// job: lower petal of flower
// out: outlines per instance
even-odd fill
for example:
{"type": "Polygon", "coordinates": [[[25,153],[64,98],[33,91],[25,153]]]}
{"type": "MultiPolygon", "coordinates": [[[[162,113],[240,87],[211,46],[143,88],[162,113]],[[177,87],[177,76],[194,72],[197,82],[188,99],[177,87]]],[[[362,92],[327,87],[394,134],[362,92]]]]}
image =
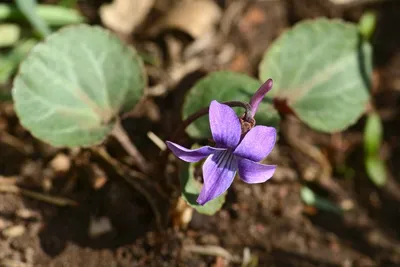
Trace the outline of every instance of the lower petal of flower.
{"type": "Polygon", "coordinates": [[[240,158],[238,161],[238,170],[240,178],[245,182],[251,184],[257,183],[261,183],[266,181],[273,176],[274,173],[276,169],[276,165],[266,165],[249,160],[248,159],[240,158]]]}
{"type": "Polygon", "coordinates": [[[203,166],[203,172],[204,184],[197,201],[200,205],[204,205],[207,202],[219,196],[225,192],[229,188],[232,183],[236,173],[238,165],[237,164],[237,159],[229,150],[221,152],[219,151],[214,154],[209,156],[205,162],[203,166]]]}
{"type": "Polygon", "coordinates": [[[220,151],[224,151],[227,149],[216,148],[208,146],[204,146],[197,149],[195,149],[191,150],[169,141],[165,141],[168,147],[175,155],[176,156],[182,160],[188,162],[197,162],[213,153],[220,151]]]}

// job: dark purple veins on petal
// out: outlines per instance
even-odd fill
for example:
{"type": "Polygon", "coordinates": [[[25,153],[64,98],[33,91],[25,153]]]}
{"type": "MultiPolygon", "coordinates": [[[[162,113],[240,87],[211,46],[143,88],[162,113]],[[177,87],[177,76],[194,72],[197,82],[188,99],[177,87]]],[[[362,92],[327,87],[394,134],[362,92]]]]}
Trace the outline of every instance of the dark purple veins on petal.
{"type": "Polygon", "coordinates": [[[166,142],[168,147],[174,154],[176,156],[182,160],[188,162],[196,162],[218,151],[224,151],[225,149],[216,148],[208,146],[204,146],[200,148],[196,149],[188,149],[184,147],[169,141],[166,142]]]}
{"type": "Polygon", "coordinates": [[[229,188],[233,181],[237,168],[237,159],[231,152],[227,150],[228,151],[218,152],[208,157],[203,166],[203,172],[204,184],[197,201],[201,205],[203,205],[209,201],[219,196],[225,192],[229,188]]]}

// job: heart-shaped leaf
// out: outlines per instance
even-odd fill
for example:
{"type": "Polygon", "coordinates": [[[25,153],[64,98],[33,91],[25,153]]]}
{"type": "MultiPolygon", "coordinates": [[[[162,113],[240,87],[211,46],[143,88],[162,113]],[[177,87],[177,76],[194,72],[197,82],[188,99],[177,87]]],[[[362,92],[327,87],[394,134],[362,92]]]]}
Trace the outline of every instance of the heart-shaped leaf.
{"type": "Polygon", "coordinates": [[[88,146],[101,142],[111,131],[119,113],[131,110],[141,97],[146,81],[142,62],[136,52],[122,43],[118,38],[102,28],[81,25],[67,27],[51,35],[43,42],[34,47],[22,64],[14,82],[14,86],[12,91],[16,111],[23,126],[30,130],[34,136],[56,146],[88,146]]]}
{"type": "Polygon", "coordinates": [[[202,185],[196,178],[196,168],[200,168],[203,162],[197,163],[185,163],[180,176],[181,189],[182,191],[181,196],[189,205],[195,209],[200,213],[208,215],[214,215],[217,211],[221,209],[225,201],[226,192],[220,196],[208,202],[204,206],[199,205],[196,201],[201,191],[202,185]]]}
{"type": "Polygon", "coordinates": [[[275,98],[286,101],[287,105],[294,111],[301,120],[315,129],[327,132],[333,132],[343,130],[355,122],[363,112],[369,97],[369,84],[372,71],[371,46],[360,36],[357,25],[342,22],[337,20],[318,19],[311,21],[301,22],[292,29],[283,34],[270,48],[266,53],[260,65],[260,76],[263,80],[271,77],[274,81],[274,90],[270,91],[275,98]]]}
{"type": "MultiPolygon", "coordinates": [[[[260,86],[261,82],[244,74],[227,71],[221,71],[212,73],[199,81],[188,93],[185,99],[183,110],[183,117],[186,118],[200,109],[209,106],[212,100],[216,100],[220,102],[233,101],[240,101],[249,102],[252,96],[260,86]]],[[[257,113],[255,117],[257,124],[261,124],[275,127],[279,124],[280,118],[277,112],[272,105],[272,101],[268,94],[267,95],[259,106],[257,113]]],[[[193,137],[198,138],[205,138],[210,137],[211,134],[209,125],[208,116],[204,116],[193,123],[187,128],[188,133],[193,137]]],[[[239,114],[243,114],[244,110],[241,108],[234,108],[239,114]]]]}

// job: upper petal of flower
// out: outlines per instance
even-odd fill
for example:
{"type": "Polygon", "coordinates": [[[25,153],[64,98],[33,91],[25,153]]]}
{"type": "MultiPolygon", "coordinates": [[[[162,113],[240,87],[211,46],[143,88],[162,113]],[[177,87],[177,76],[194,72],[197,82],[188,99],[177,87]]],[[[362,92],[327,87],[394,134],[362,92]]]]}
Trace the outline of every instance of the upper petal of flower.
{"type": "Polygon", "coordinates": [[[225,149],[211,147],[209,146],[204,146],[197,149],[195,149],[191,150],[169,141],[165,141],[168,147],[175,155],[176,156],[182,160],[188,162],[196,162],[218,151],[225,151],[225,149]]]}
{"type": "Polygon", "coordinates": [[[203,172],[204,184],[197,201],[200,205],[204,205],[207,202],[219,196],[225,192],[233,182],[237,168],[237,160],[235,156],[229,151],[225,151],[221,152],[219,151],[214,154],[209,156],[205,162],[203,166],[203,172]]]}
{"type": "Polygon", "coordinates": [[[227,148],[231,148],[236,147],[240,140],[241,132],[241,125],[238,117],[234,110],[225,104],[221,104],[217,101],[213,100],[210,105],[209,112],[209,118],[210,126],[214,141],[216,142],[217,146],[227,148]]]}
{"type": "Polygon", "coordinates": [[[276,132],[275,128],[271,127],[263,126],[255,126],[245,135],[243,139],[240,143],[236,148],[233,153],[234,154],[240,157],[249,159],[256,162],[259,162],[269,154],[273,148],[276,141],[276,132]]]}
{"type": "Polygon", "coordinates": [[[251,184],[256,183],[260,183],[264,182],[270,178],[271,178],[274,173],[276,169],[276,165],[265,165],[260,163],[254,162],[250,160],[242,158],[238,160],[238,170],[240,178],[245,182],[251,184]]]}
{"type": "Polygon", "coordinates": [[[252,110],[252,117],[254,117],[259,105],[267,92],[268,92],[272,89],[273,83],[272,79],[268,79],[256,92],[252,97],[250,101],[250,105],[252,110]]]}

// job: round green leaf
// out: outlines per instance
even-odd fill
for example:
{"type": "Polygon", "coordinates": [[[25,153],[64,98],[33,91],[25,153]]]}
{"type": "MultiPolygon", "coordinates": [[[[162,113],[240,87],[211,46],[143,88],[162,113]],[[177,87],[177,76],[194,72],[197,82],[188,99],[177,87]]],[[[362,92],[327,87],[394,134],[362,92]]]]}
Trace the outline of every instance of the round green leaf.
{"type": "Polygon", "coordinates": [[[131,110],[141,97],[146,81],[142,62],[136,52],[122,43],[118,38],[102,28],[85,25],[67,27],[51,35],[43,42],[34,47],[21,65],[19,72],[14,82],[13,97],[17,114],[23,126],[30,130],[34,136],[56,146],[88,146],[101,142],[110,132],[119,113],[131,110]]]}
{"type": "Polygon", "coordinates": [[[300,119],[315,129],[327,132],[331,132],[343,130],[355,122],[363,112],[369,97],[369,87],[372,70],[371,47],[360,35],[356,25],[335,20],[318,19],[311,21],[301,22],[292,29],[283,34],[270,48],[266,53],[260,65],[260,76],[263,80],[271,77],[274,81],[274,89],[270,93],[279,99],[284,100],[300,119]]]}
{"type": "Polygon", "coordinates": [[[200,193],[202,186],[200,182],[196,180],[195,175],[195,171],[196,167],[200,167],[203,162],[198,163],[185,163],[182,171],[180,177],[181,189],[182,191],[181,196],[189,205],[195,209],[200,213],[208,215],[214,215],[217,211],[221,209],[225,201],[226,192],[220,196],[208,202],[204,206],[199,205],[196,201],[200,193]]]}
{"type": "MultiPolygon", "coordinates": [[[[226,71],[222,71],[220,72],[215,72],[202,79],[190,90],[185,99],[183,110],[183,117],[186,118],[200,109],[209,106],[212,100],[216,100],[220,102],[235,101],[240,101],[249,102],[252,96],[260,86],[261,82],[244,74],[226,71]]],[[[255,117],[257,124],[261,124],[276,127],[279,123],[280,118],[277,112],[272,105],[272,99],[267,95],[259,106],[257,113],[255,117]]],[[[193,137],[198,138],[205,138],[210,137],[210,130],[208,116],[204,116],[193,123],[187,128],[188,133],[193,137]]],[[[243,114],[243,108],[234,108],[238,113],[238,115],[243,114]]]]}

